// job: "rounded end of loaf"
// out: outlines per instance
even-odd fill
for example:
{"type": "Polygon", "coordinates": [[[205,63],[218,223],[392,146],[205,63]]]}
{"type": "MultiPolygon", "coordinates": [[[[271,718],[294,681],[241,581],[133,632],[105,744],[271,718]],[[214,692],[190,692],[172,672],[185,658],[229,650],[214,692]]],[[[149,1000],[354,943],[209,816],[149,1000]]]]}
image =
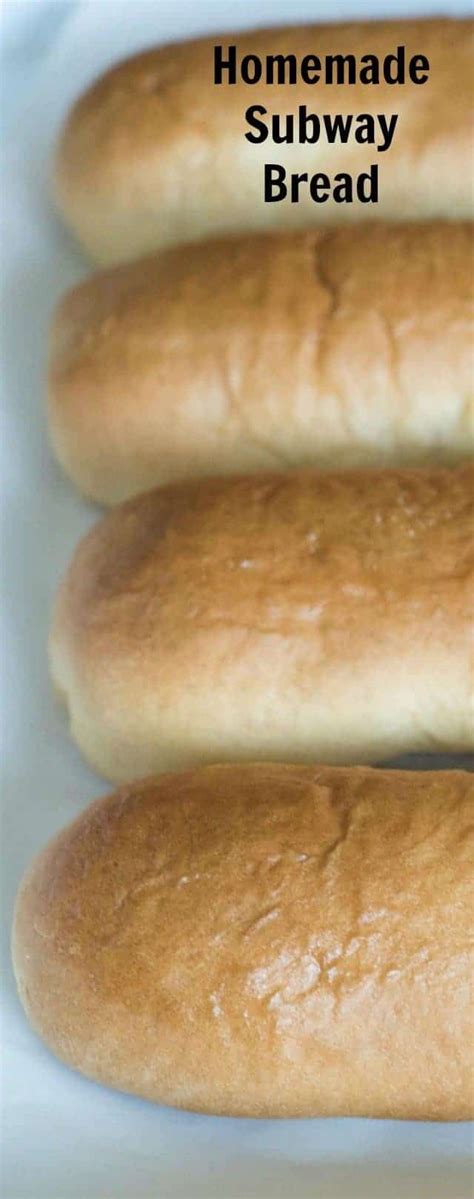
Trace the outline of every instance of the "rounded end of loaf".
{"type": "MultiPolygon", "coordinates": [[[[63,296],[55,308],[49,330],[46,398],[49,441],[53,455],[66,476],[88,500],[108,506],[117,503],[141,489],[134,477],[134,448],[128,437],[129,430],[120,410],[119,398],[107,386],[107,377],[115,368],[104,348],[107,329],[113,319],[97,305],[87,303],[92,280],[86,280],[73,288],[63,296]]],[[[134,395],[133,379],[127,378],[127,393],[134,395]]],[[[127,349],[125,340],[121,348],[126,359],[127,349]]],[[[103,275],[105,290],[107,276],[103,275]]],[[[122,362],[122,374],[126,366],[122,362]]]]}
{"type": "MultiPolygon", "coordinates": [[[[127,689],[126,679],[120,676],[114,679],[114,662],[113,635],[109,647],[97,644],[72,621],[67,594],[69,575],[60,587],[54,607],[48,643],[48,655],[50,678],[56,701],[64,710],[72,740],[76,744],[88,765],[102,777],[116,784],[126,783],[130,778],[142,776],[145,760],[150,757],[150,749],[143,742],[146,737],[146,721],[135,721],[133,715],[134,705],[132,695],[127,689]],[[107,663],[110,658],[111,664],[110,672],[107,663]]],[[[155,752],[152,756],[155,770],[170,768],[163,754],[163,765],[156,763],[160,755],[155,752]]]]}
{"type": "Polygon", "coordinates": [[[101,167],[90,160],[93,145],[87,145],[90,139],[82,128],[82,110],[84,106],[84,97],[76,102],[63,125],[53,159],[51,183],[51,198],[58,214],[87,257],[99,267],[108,265],[109,261],[115,261],[115,253],[109,245],[108,221],[102,223],[104,214],[100,210],[101,184],[101,167]]]}
{"type": "MultiPolygon", "coordinates": [[[[127,114],[127,103],[120,103],[120,91],[115,88],[114,81],[123,71],[123,64],[119,63],[94,82],[76,101],[69,112],[59,136],[53,161],[52,180],[52,196],[58,212],[87,255],[100,266],[133,257],[133,221],[128,225],[123,183],[123,177],[126,160],[133,169],[134,148],[130,136],[130,124],[127,114]]],[[[139,140],[141,124],[134,112],[135,132],[139,140]]]]}
{"type": "Polygon", "coordinates": [[[177,204],[173,176],[173,135],[179,135],[188,119],[188,112],[167,110],[167,95],[175,79],[178,87],[182,76],[181,45],[160,47],[134,55],[114,65],[93,83],[74,104],[65,122],[58,141],[53,167],[53,198],[61,216],[92,260],[103,266],[129,261],[174,241],[186,240],[185,229],[181,237],[173,232],[177,204]],[[171,156],[171,175],[167,159],[171,156]]]}

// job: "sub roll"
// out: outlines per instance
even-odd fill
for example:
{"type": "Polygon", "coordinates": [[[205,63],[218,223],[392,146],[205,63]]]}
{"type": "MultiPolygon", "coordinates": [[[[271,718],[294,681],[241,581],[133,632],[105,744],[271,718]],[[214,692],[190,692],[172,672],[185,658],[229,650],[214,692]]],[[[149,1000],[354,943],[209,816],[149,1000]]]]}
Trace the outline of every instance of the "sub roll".
{"type": "Polygon", "coordinates": [[[105,776],[118,782],[146,774],[221,760],[374,761],[406,751],[464,751],[473,746],[472,712],[473,468],[361,471],[321,474],[311,471],[211,480],[156,489],[113,509],[81,542],[61,586],[55,608],[50,643],[52,678],[68,709],[72,733],[88,760],[105,776]]]}
{"type": "Polygon", "coordinates": [[[314,464],[322,467],[435,461],[451,462],[472,452],[474,439],[473,387],[474,369],[474,264],[472,227],[469,223],[429,222],[422,224],[366,224],[352,228],[219,240],[173,250],[93,276],[66,294],[55,313],[50,344],[48,400],[51,438],[58,459],[79,488],[98,502],[113,503],[158,484],[188,477],[314,464]]]}
{"type": "Polygon", "coordinates": [[[412,772],[262,764],[214,767],[134,784],[92,805],[52,841],[28,870],[17,897],[13,942],[14,965],[20,997],[32,1025],[59,1059],[101,1083],[165,1104],[208,1113],[256,1117],[363,1116],[429,1120],[463,1120],[473,1116],[472,917],[472,776],[461,772],[412,772]]]}
{"type": "Polygon", "coordinates": [[[160,248],[217,234],[357,221],[366,216],[393,219],[472,218],[474,193],[470,172],[474,64],[472,23],[466,20],[435,19],[367,22],[270,29],[218,36],[150,50],[112,68],[79,99],[66,122],[56,157],[54,190],[58,208],[89,254],[102,264],[123,261],[160,248]],[[224,65],[234,59],[235,71],[224,65]]]}

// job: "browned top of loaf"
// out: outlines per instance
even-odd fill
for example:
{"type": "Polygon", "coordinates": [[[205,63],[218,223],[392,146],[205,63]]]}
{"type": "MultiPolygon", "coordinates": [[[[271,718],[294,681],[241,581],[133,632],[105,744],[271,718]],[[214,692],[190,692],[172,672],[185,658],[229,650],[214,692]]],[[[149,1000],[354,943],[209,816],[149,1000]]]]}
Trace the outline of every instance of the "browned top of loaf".
{"type": "MultiPolygon", "coordinates": [[[[220,238],[170,249],[95,273],[68,290],[57,306],[52,332],[51,377],[56,386],[65,381],[70,388],[97,386],[93,405],[107,407],[107,390],[113,379],[114,401],[110,413],[110,437],[114,436],[117,397],[127,386],[130,406],[137,372],[154,367],[159,383],[161,359],[174,348],[173,369],[178,373],[184,356],[184,372],[193,377],[188,345],[198,345],[198,360],[202,370],[203,346],[211,361],[220,357],[225,389],[232,400],[231,368],[239,374],[238,403],[243,409],[254,406],[262,358],[267,374],[282,372],[288,386],[299,365],[299,348],[305,337],[315,338],[314,361],[303,363],[322,393],[334,391],[334,371],[342,372],[349,355],[356,368],[352,372],[352,394],[363,394],[376,346],[379,392],[382,374],[387,391],[401,386],[400,423],[411,405],[404,373],[410,354],[427,355],[425,337],[434,355],[448,325],[453,372],[457,357],[463,361],[470,338],[473,295],[473,222],[437,220],[422,222],[362,223],[350,227],[220,238]],[[336,329],[327,326],[336,312],[336,329]]],[[[259,429],[258,413],[248,412],[249,423],[259,429]]],[[[178,411],[182,400],[178,391],[174,399],[178,411]]],[[[350,405],[351,394],[347,383],[345,402],[350,405]]]]}
{"type": "Polygon", "coordinates": [[[161,154],[180,141],[183,150],[213,157],[217,138],[235,135],[242,139],[245,106],[263,102],[269,113],[282,113],[282,95],[293,112],[303,102],[321,111],[321,93],[324,98],[323,111],[395,113],[404,108],[403,152],[399,138],[391,155],[404,154],[408,145],[413,158],[424,148],[432,135],[448,145],[458,138],[465,144],[470,132],[468,104],[461,117],[459,91],[469,94],[472,84],[472,23],[466,20],[435,19],[332,24],[261,30],[216,36],[152,49],[118,64],[98,80],[75,105],[66,126],[59,153],[59,172],[67,175],[69,188],[74,186],[74,176],[83,183],[88,174],[94,180],[121,176],[125,165],[140,164],[148,151],[156,153],[158,136],[161,154]],[[427,56],[431,65],[430,82],[422,86],[354,85],[348,87],[298,84],[288,87],[259,85],[215,86],[213,80],[213,47],[217,43],[238,45],[238,55],[295,54],[298,59],[312,52],[322,58],[328,54],[376,54],[381,58],[405,44],[408,56],[421,53],[427,56]],[[411,101],[412,93],[425,99],[433,80],[442,99],[428,124],[429,109],[411,101]],[[453,73],[459,84],[459,90],[452,87],[453,73]]]}
{"type": "Polygon", "coordinates": [[[467,1032],[470,1019],[466,964],[470,906],[469,830],[472,822],[472,778],[460,772],[410,772],[264,765],[215,767],[136,783],[91,806],[41,854],[26,877],[17,904],[15,952],[20,991],[33,1022],[61,1056],[93,1076],[177,1105],[258,1115],[308,1114],[312,1111],[456,1118],[470,1114],[472,1080],[467,1032]]]}
{"type": "Polygon", "coordinates": [[[209,633],[214,642],[219,633],[236,629],[306,637],[314,652],[319,637],[327,655],[356,657],[363,610],[363,639],[365,643],[367,621],[395,643],[405,634],[433,637],[444,609],[450,611],[455,638],[466,622],[466,595],[473,559],[472,518],[474,467],[467,465],[454,470],[428,468],[379,471],[364,470],[325,474],[309,470],[170,485],[136,497],[105,515],[80,544],[62,589],[59,612],[73,638],[75,649],[101,670],[100,656],[128,655],[133,670],[138,664],[136,653],[143,659],[144,680],[150,663],[151,646],[160,642],[164,650],[160,671],[169,668],[174,679],[207,658],[209,633]]]}

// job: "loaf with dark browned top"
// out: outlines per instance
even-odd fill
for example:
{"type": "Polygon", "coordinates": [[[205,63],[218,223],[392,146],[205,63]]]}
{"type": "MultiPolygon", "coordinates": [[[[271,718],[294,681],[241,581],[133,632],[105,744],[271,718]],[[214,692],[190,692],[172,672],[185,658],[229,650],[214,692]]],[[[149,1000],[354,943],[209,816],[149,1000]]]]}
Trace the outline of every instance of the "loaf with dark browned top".
{"type": "Polygon", "coordinates": [[[167,1104],[212,1113],[251,1116],[365,1116],[431,1120],[466,1120],[473,1115],[472,915],[472,776],[459,772],[416,773],[264,764],[217,767],[135,784],[93,804],[43,852],[28,871],[17,898],[13,953],[20,996],[33,1026],[60,1059],[100,1082],[167,1104]]]}

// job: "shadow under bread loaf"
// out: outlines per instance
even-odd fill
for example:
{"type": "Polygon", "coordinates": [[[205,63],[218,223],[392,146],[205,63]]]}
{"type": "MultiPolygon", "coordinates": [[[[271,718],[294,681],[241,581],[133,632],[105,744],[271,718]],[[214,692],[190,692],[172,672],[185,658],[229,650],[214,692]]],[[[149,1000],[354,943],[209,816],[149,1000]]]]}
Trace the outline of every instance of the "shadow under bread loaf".
{"type": "Polygon", "coordinates": [[[471,710],[474,466],[451,470],[435,468],[327,473],[305,471],[202,481],[156,489],[112,510],[80,543],[57,597],[50,640],[51,675],[68,708],[72,734],[88,759],[105,776],[118,781],[210,761],[266,759],[343,762],[377,761],[407,751],[464,751],[474,744],[471,710]]]}
{"type": "Polygon", "coordinates": [[[397,225],[378,223],[342,229],[219,240],[177,249],[93,276],[70,291],[58,305],[51,333],[48,401],[51,438],[59,461],[81,490],[98,501],[110,504],[159,484],[189,477],[310,464],[334,466],[448,462],[467,456],[474,446],[473,380],[474,376],[474,264],[472,224],[459,221],[397,225]]]}
{"type": "Polygon", "coordinates": [[[14,967],[21,999],[33,1027],[62,1060],[95,1080],[164,1104],[210,1113],[258,1117],[363,1116],[431,1120],[462,1120],[473,1116],[472,919],[472,776],[462,772],[415,772],[260,764],[215,767],[133,784],[92,805],[52,841],[28,870],[17,897],[13,942],[14,967]]]}
{"type": "Polygon", "coordinates": [[[159,248],[220,233],[295,227],[379,217],[399,219],[472,217],[474,197],[471,174],[466,167],[471,155],[474,63],[472,23],[466,20],[379,21],[258,30],[159,47],[117,65],[94,84],[72,109],[58,148],[54,185],[57,207],[91,256],[104,264],[122,261],[159,248]],[[301,110],[312,110],[321,134],[316,141],[251,144],[246,135],[255,136],[255,123],[248,129],[247,110],[259,105],[269,130],[273,117],[301,119],[301,110]],[[396,56],[401,47],[406,62],[421,55],[430,63],[426,82],[406,74],[388,82],[380,69],[379,80],[360,70],[365,55],[375,57],[381,67],[387,56],[396,56]],[[364,204],[354,196],[353,202],[336,202],[335,181],[340,171],[355,180],[375,168],[379,174],[378,203],[372,190],[364,204]],[[286,199],[265,202],[265,164],[283,167],[289,187],[286,199]],[[237,67],[235,83],[224,68],[222,83],[215,84],[215,46],[234,47],[237,67]],[[309,80],[299,69],[293,82],[288,60],[292,56],[298,69],[308,55],[317,56],[322,68],[309,80]],[[263,66],[257,82],[243,81],[241,68],[247,54],[263,66]],[[323,202],[317,202],[308,183],[319,171],[331,179],[331,190],[322,189],[323,202]],[[333,127],[336,113],[344,126],[352,116],[355,127],[345,136],[328,137],[324,117],[333,127]],[[292,202],[290,176],[306,174],[296,202],[292,202]],[[328,57],[340,56],[331,81],[321,70],[328,57]],[[368,134],[380,126],[380,115],[391,129],[389,137],[368,134]],[[269,57],[277,58],[270,85],[265,67],[269,57]],[[365,124],[368,140],[360,144],[354,130],[365,124]],[[349,67],[354,59],[354,83],[349,67]]]}

